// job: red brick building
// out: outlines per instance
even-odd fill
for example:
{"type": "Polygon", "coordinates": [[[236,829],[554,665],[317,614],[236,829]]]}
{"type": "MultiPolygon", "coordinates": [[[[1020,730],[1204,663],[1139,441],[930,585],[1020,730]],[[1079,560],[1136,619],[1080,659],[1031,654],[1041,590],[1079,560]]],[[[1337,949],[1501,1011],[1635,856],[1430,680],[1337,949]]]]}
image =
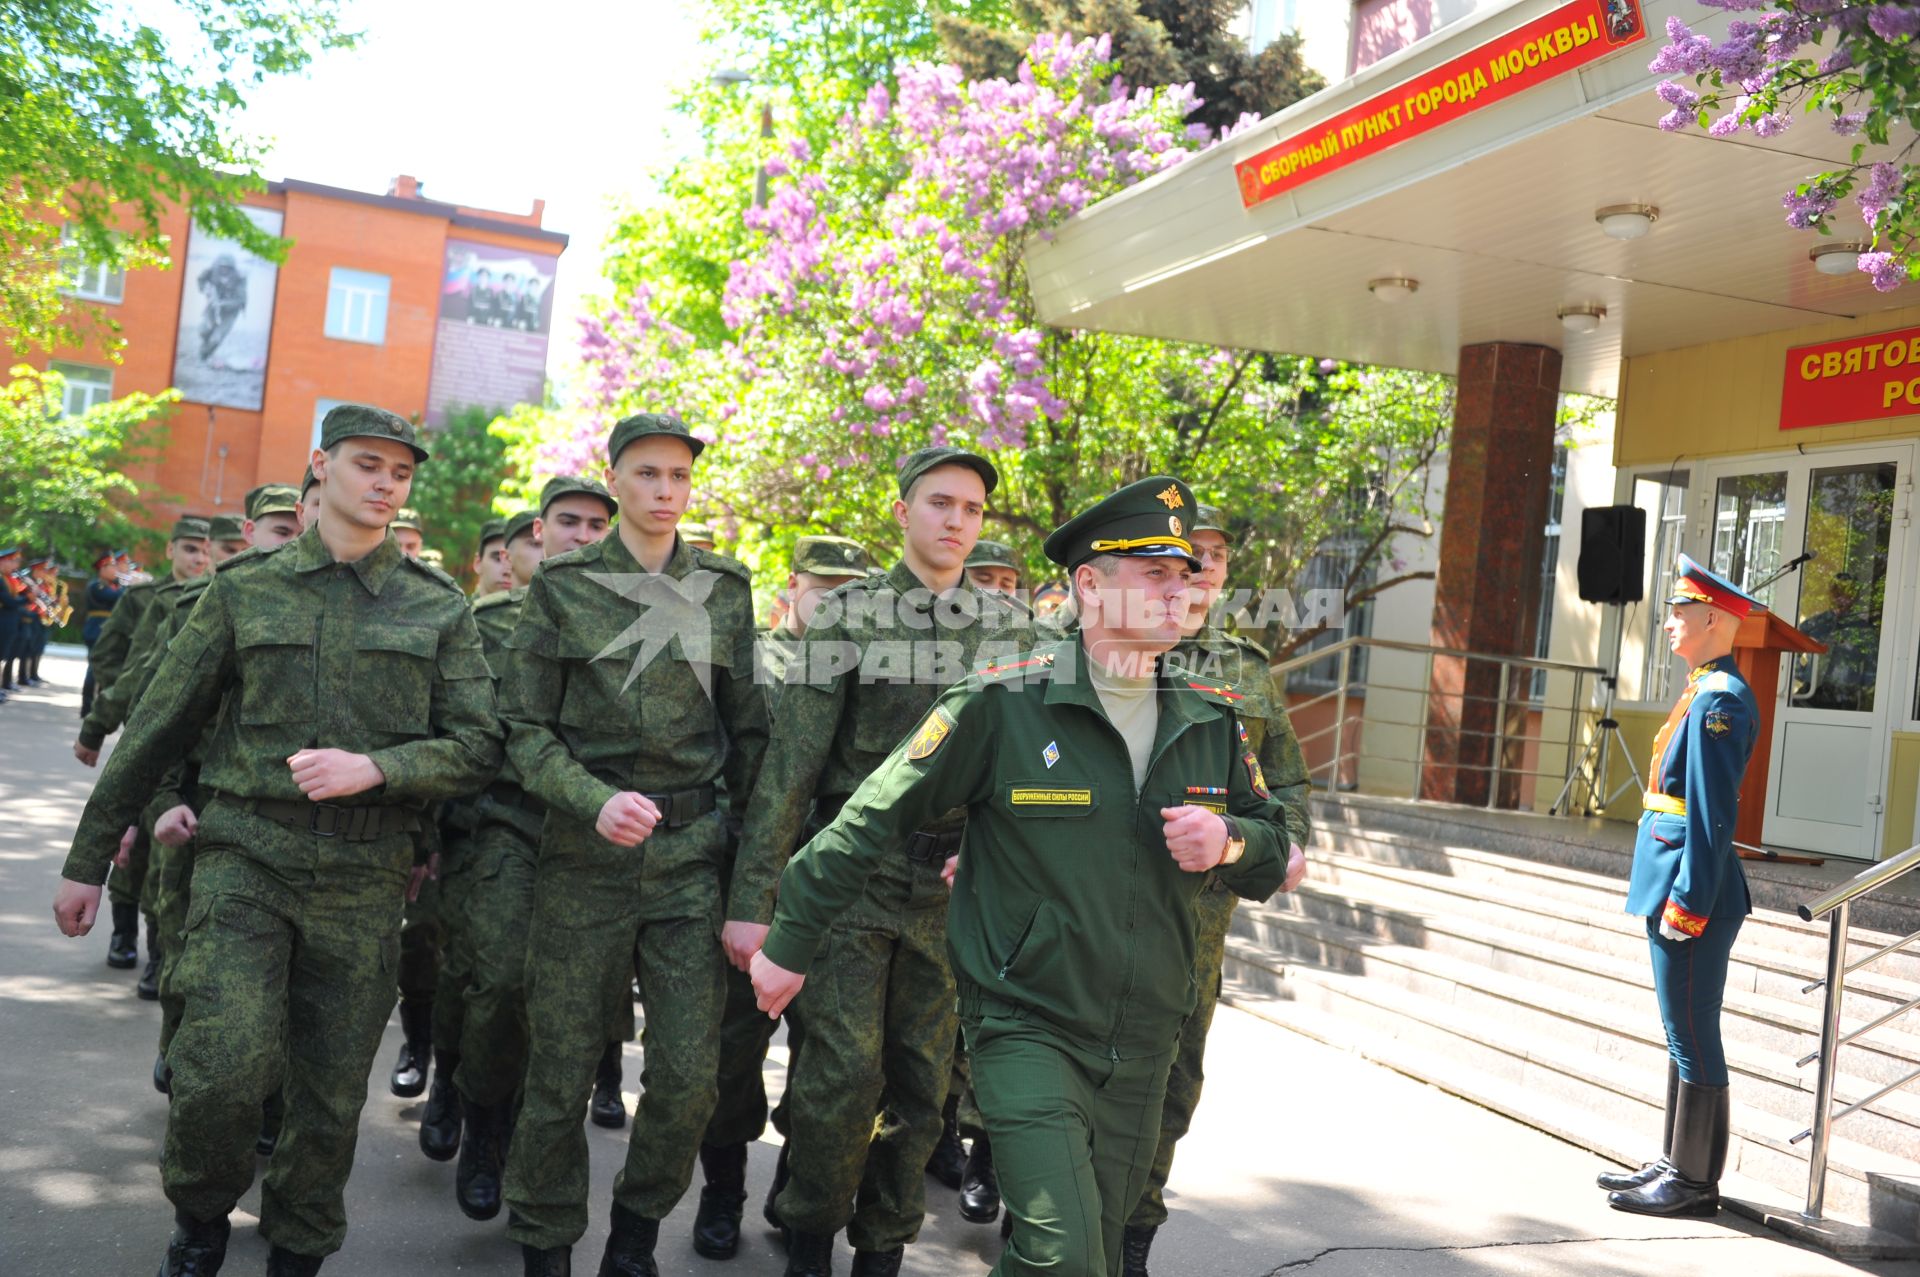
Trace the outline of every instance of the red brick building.
{"type": "Polygon", "coordinates": [[[136,391],[154,393],[178,386],[186,398],[169,417],[167,442],[158,462],[131,472],[164,521],[177,511],[234,512],[247,489],[267,481],[298,482],[324,411],[337,402],[368,402],[433,425],[459,404],[499,409],[539,398],[553,308],[552,281],[568,236],[542,228],[543,200],[521,215],[427,200],[416,178],[401,176],[381,196],[296,180],[277,181],[244,202],[257,222],[292,242],[279,268],[192,226],[186,208],[168,210],[160,224],[174,246],[170,267],[127,273],[83,272],[71,292],[79,303],[98,307],[119,325],[125,344],[116,365],[98,343],[33,355],[28,361],[67,375],[69,410],[136,391]]]}

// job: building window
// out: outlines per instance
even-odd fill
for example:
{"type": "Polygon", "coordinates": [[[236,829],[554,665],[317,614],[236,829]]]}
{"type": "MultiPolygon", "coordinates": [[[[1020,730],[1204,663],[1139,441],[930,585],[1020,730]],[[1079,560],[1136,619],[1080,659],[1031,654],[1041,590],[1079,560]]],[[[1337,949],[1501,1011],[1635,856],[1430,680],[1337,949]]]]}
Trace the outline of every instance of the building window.
{"type": "Polygon", "coordinates": [[[321,398],[316,401],[312,422],[312,430],[309,451],[319,448],[323,420],[329,411],[350,401],[321,398]]]}
{"type": "Polygon", "coordinates": [[[1648,550],[1652,571],[1646,599],[1646,639],[1637,701],[1658,703],[1669,701],[1678,691],[1681,662],[1671,653],[1663,628],[1666,612],[1664,600],[1671,595],[1686,523],[1687,472],[1678,472],[1669,475],[1637,476],[1634,485],[1634,504],[1650,512],[1648,550]]]}
{"type": "MultiPolygon", "coordinates": [[[[1346,591],[1360,555],[1367,545],[1364,537],[1333,537],[1307,562],[1298,585],[1303,598],[1312,590],[1346,591]]],[[[1295,658],[1332,646],[1346,639],[1368,637],[1371,632],[1371,598],[1353,607],[1344,617],[1344,626],[1328,629],[1308,640],[1294,654],[1295,658]]],[[[1322,692],[1339,686],[1340,657],[1333,655],[1293,671],[1287,678],[1287,691],[1322,692]]],[[[1364,684],[1367,674],[1369,649],[1363,645],[1350,650],[1348,676],[1350,688],[1364,684]]],[[[1372,569],[1368,566],[1351,582],[1354,588],[1363,589],[1373,581],[1372,569]]]]}
{"type": "Polygon", "coordinates": [[[120,304],[124,296],[125,271],[89,261],[86,257],[82,246],[69,227],[62,230],[62,249],[69,282],[60,290],[64,295],[81,300],[120,304]]]}
{"type": "MultiPolygon", "coordinates": [[[[1549,659],[1557,571],[1569,454],[1566,445],[1556,444],[1553,454],[1549,508],[1544,535],[1536,630],[1535,658],[1549,659]]],[[[1534,669],[1531,676],[1530,697],[1536,701],[1545,701],[1548,670],[1534,669]]]]}
{"type": "Polygon", "coordinates": [[[111,369],[73,363],[51,362],[48,370],[62,376],[65,380],[63,403],[63,416],[79,416],[96,406],[111,401],[113,377],[111,369]]]}
{"type": "Polygon", "coordinates": [[[390,284],[389,276],[337,267],[331,269],[324,333],[329,338],[379,345],[384,344],[390,284]]]}
{"type": "Polygon", "coordinates": [[[1243,12],[1243,32],[1251,52],[1258,54],[1277,39],[1297,28],[1297,0],[1250,0],[1243,12]]]}

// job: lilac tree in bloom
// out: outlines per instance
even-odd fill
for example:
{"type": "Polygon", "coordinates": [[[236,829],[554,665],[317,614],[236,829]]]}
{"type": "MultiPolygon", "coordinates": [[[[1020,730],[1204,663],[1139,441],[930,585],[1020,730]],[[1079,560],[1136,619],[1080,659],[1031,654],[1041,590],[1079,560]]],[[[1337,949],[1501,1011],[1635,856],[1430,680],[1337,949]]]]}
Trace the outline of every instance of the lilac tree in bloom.
{"type": "Polygon", "coordinates": [[[1662,84],[1658,93],[1672,109],[1659,122],[1665,130],[1699,127],[1720,138],[1746,130],[1767,139],[1787,130],[1795,109],[1826,115],[1834,133],[1857,138],[1848,165],[1814,175],[1783,196],[1788,224],[1865,243],[1858,267],[1884,292],[1920,275],[1920,203],[1913,198],[1919,169],[1910,162],[1920,121],[1920,3],[1884,0],[1699,0],[1707,8],[1736,13],[1719,41],[1696,33],[1678,17],[1668,19],[1668,42],[1650,65],[1653,72],[1681,77],[1662,84]]]}

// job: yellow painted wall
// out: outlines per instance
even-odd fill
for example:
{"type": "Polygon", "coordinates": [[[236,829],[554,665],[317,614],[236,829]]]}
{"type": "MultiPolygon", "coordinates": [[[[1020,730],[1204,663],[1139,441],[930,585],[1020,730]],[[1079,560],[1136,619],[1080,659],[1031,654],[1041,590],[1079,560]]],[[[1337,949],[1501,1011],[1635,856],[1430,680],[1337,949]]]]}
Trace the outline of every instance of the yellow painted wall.
{"type": "Polygon", "coordinates": [[[1614,441],[1614,462],[1619,468],[1671,464],[1677,459],[1783,450],[1789,447],[1920,436],[1920,414],[1837,426],[1781,431],[1779,424],[1786,351],[1792,347],[1920,325],[1920,307],[1708,344],[1626,359],[1621,374],[1622,395],[1614,441]]]}
{"type": "MultiPolygon", "coordinates": [[[[1653,740],[1667,717],[1666,711],[1642,711],[1616,708],[1614,716],[1620,724],[1620,731],[1643,782],[1648,779],[1648,761],[1651,757],[1653,740]]],[[[1642,812],[1640,791],[1630,787],[1627,793],[1602,813],[1609,819],[1637,822],[1642,812]]],[[[1617,759],[1610,765],[1609,786],[1616,786],[1628,772],[1617,759]]]]}
{"type": "Polygon", "coordinates": [[[1895,731],[1891,739],[1891,761],[1885,805],[1885,822],[1883,827],[1882,859],[1900,853],[1920,840],[1920,821],[1916,820],[1916,791],[1920,789],[1920,733],[1895,731]]]}

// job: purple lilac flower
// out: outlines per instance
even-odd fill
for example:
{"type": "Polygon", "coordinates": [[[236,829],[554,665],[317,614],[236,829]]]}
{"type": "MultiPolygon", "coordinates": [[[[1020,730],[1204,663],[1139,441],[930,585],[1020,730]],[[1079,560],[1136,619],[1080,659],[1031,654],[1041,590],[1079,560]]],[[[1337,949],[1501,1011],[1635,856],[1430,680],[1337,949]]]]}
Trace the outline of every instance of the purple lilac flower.
{"type": "Polygon", "coordinates": [[[1907,268],[1895,253],[1888,252],[1872,252],[1859,255],[1858,268],[1869,275],[1876,290],[1883,292],[1892,292],[1908,279],[1907,268]]]}
{"type": "Polygon", "coordinates": [[[1858,203],[1867,226],[1872,229],[1880,214],[1901,194],[1904,184],[1903,175],[1893,162],[1881,162],[1870,167],[1868,184],[1858,197],[1858,203]]]}
{"type": "Polygon", "coordinates": [[[1911,38],[1920,33],[1920,5],[1904,4],[1878,4],[1867,15],[1868,28],[1876,35],[1885,40],[1911,38]]]}

